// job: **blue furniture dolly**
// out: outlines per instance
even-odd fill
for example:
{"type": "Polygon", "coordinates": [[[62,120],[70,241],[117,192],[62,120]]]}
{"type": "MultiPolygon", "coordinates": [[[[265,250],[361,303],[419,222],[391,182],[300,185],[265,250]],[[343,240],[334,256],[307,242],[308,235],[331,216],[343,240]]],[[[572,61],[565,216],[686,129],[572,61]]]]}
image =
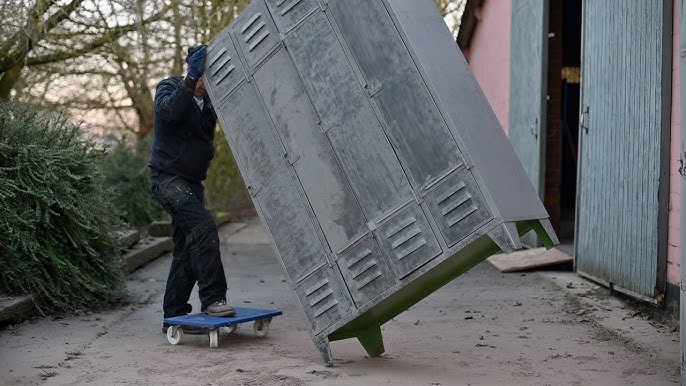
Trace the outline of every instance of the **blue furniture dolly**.
{"type": "Polygon", "coordinates": [[[165,323],[170,325],[167,331],[167,338],[170,343],[174,345],[180,343],[183,338],[183,327],[197,327],[206,328],[209,334],[210,348],[217,348],[219,344],[219,339],[220,333],[230,334],[236,331],[239,324],[254,321],[253,328],[256,335],[260,337],[265,337],[268,335],[270,323],[273,317],[282,315],[282,311],[276,310],[268,310],[236,307],[236,315],[229,317],[214,317],[201,313],[192,314],[164,319],[165,323]]]}

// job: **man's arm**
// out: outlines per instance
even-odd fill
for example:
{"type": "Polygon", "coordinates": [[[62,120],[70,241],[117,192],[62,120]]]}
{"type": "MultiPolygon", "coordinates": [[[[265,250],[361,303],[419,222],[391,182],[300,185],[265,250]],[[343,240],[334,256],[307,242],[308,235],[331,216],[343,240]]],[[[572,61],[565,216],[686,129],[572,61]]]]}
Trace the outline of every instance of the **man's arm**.
{"type": "Polygon", "coordinates": [[[158,85],[155,97],[155,110],[158,115],[169,121],[175,121],[180,117],[193,102],[193,96],[197,80],[187,75],[184,80],[178,83],[169,81],[164,81],[158,85]]]}
{"type": "Polygon", "coordinates": [[[203,44],[191,57],[188,61],[188,74],[183,81],[179,83],[171,82],[161,82],[156,92],[155,103],[155,107],[157,114],[170,121],[174,121],[178,119],[193,102],[193,97],[198,79],[204,74],[207,46],[203,44]]]}

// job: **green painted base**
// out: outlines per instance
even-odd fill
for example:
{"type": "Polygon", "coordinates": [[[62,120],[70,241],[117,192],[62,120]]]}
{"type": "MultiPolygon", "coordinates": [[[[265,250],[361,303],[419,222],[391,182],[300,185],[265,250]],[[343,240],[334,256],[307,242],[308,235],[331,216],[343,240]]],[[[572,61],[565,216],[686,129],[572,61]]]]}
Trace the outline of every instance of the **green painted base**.
{"type": "Polygon", "coordinates": [[[357,339],[359,340],[363,347],[370,357],[376,357],[381,355],[385,352],[380,326],[373,326],[367,329],[357,331],[357,339]]]}
{"type": "MultiPolygon", "coordinates": [[[[328,341],[333,341],[351,338],[357,338],[370,356],[378,356],[383,353],[384,349],[380,326],[393,318],[487,258],[501,249],[486,235],[484,235],[461,250],[397,291],[328,336],[328,341]]],[[[546,246],[552,245],[552,241],[538,221],[524,221],[517,223],[517,229],[520,235],[534,229],[546,246]]]]}

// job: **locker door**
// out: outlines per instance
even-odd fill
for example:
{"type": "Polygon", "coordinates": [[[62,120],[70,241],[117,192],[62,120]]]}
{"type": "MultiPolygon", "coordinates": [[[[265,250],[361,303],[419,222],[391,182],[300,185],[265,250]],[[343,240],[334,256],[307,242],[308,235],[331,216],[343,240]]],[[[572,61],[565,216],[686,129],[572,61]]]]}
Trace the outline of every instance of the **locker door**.
{"type": "Polygon", "coordinates": [[[324,13],[319,12],[297,28],[286,38],[285,43],[296,67],[302,76],[304,84],[323,123],[322,129],[326,134],[350,181],[353,190],[368,218],[373,221],[391,212],[413,198],[413,192],[396,156],[383,132],[366,95],[324,13]]]}
{"type": "Polygon", "coordinates": [[[367,230],[365,217],[337,160],[332,147],[324,133],[296,70],[286,50],[282,49],[260,68],[253,77],[286,150],[285,161],[292,166],[312,208],[318,223],[332,251],[339,252],[354,239],[367,230]]]}
{"type": "Polygon", "coordinates": [[[327,253],[320,241],[287,164],[282,158],[283,148],[263,109],[252,83],[246,82],[233,93],[216,109],[227,137],[231,143],[232,152],[243,166],[241,170],[263,219],[270,231],[280,254],[289,277],[293,282],[298,282],[314,270],[327,262],[327,253]]]}
{"type": "Polygon", "coordinates": [[[423,188],[435,181],[463,163],[460,151],[440,113],[382,1],[347,0],[330,3],[331,13],[344,39],[351,51],[363,75],[367,92],[378,106],[384,121],[384,128],[410,177],[415,188],[423,188]]]}

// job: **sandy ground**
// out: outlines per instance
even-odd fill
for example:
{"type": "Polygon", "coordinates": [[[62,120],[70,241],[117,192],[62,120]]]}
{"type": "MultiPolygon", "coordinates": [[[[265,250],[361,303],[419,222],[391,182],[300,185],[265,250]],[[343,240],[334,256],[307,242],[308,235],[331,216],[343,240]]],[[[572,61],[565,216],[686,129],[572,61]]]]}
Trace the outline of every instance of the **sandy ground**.
{"type": "MultiPolygon", "coordinates": [[[[230,288],[230,301],[239,306],[283,309],[284,315],[273,320],[268,338],[254,337],[251,325],[244,325],[236,334],[223,338],[219,349],[210,350],[207,336],[187,336],[183,345],[171,346],[161,332],[161,299],[170,257],[161,258],[130,276],[127,286],[133,300],[130,306],[108,312],[39,319],[0,330],[0,384],[78,385],[83,384],[106,385],[125,384],[148,385],[603,385],[671,385],[679,383],[679,353],[678,332],[646,318],[604,290],[568,272],[544,272],[501,274],[486,261],[383,326],[386,354],[379,358],[369,358],[355,339],[332,343],[335,367],[324,367],[269,243],[257,221],[253,221],[237,234],[233,225],[222,227],[223,257],[230,288]]],[[[192,297],[197,310],[197,294],[192,297]]]]}

